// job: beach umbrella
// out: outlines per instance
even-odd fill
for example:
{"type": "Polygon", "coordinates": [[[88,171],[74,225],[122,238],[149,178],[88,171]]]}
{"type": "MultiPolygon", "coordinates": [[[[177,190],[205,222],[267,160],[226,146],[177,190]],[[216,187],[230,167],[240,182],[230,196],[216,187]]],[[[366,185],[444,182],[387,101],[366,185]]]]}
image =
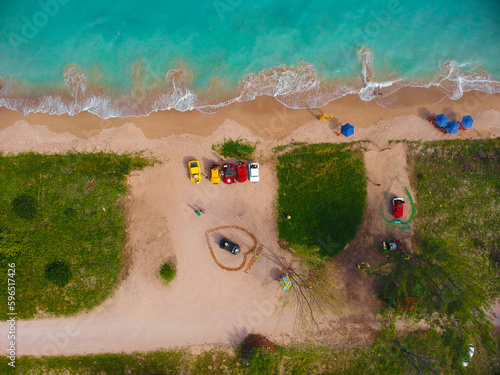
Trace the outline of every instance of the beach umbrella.
{"type": "Polygon", "coordinates": [[[450,121],[452,122],[448,122],[445,128],[448,133],[450,134],[454,134],[458,132],[459,128],[459,124],[455,121],[450,121]]]}
{"type": "Polygon", "coordinates": [[[348,123],[346,124],[341,126],[341,134],[345,136],[346,137],[348,137],[354,134],[354,126],[348,123]]]}
{"type": "Polygon", "coordinates": [[[467,115],[462,118],[462,127],[466,129],[467,129],[471,128],[474,121],[472,117],[469,115],[467,115]]]}
{"type": "Polygon", "coordinates": [[[288,275],[284,275],[279,281],[280,286],[283,290],[287,290],[291,288],[292,282],[288,275]]]}
{"type": "Polygon", "coordinates": [[[448,122],[448,118],[443,114],[439,114],[438,116],[437,114],[435,121],[438,126],[442,128],[446,126],[448,122]]]}

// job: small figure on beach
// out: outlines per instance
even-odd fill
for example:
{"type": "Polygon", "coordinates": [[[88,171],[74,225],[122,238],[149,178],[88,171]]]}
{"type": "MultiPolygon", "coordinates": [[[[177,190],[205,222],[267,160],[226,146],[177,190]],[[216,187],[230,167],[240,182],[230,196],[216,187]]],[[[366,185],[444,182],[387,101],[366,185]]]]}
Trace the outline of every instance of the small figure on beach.
{"type": "Polygon", "coordinates": [[[383,94],[380,92],[378,92],[374,91],[373,93],[378,96],[382,96],[383,94]]]}
{"type": "Polygon", "coordinates": [[[205,209],[200,209],[199,211],[203,214],[205,214],[205,209]]]}
{"type": "Polygon", "coordinates": [[[362,262],[360,263],[362,264],[357,264],[357,268],[361,270],[362,272],[366,272],[367,270],[370,266],[368,263],[362,262]]]}

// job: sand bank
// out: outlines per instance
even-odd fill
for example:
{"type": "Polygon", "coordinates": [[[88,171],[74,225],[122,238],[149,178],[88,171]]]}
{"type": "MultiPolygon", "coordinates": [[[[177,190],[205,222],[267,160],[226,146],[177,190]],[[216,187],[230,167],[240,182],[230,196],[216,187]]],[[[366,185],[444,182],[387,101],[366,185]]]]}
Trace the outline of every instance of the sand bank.
{"type": "Polygon", "coordinates": [[[468,114],[473,116],[490,109],[500,111],[500,94],[491,95],[476,91],[467,93],[459,100],[451,100],[438,88],[408,88],[399,90],[397,94],[386,97],[380,96],[369,102],[363,101],[356,95],[350,95],[334,101],[323,107],[316,109],[289,109],[271,97],[260,97],[250,102],[234,103],[214,114],[207,114],[196,111],[182,112],[174,110],[157,112],[145,117],[137,117],[104,119],[89,113],[82,113],[75,116],[64,115],[30,114],[25,116],[15,111],[0,108],[0,131],[23,119],[33,125],[43,125],[56,134],[68,132],[80,138],[88,138],[98,134],[104,129],[120,127],[127,123],[133,123],[142,130],[147,138],[160,138],[172,135],[189,134],[200,136],[209,136],[227,119],[233,120],[248,129],[262,140],[278,140],[284,138],[306,123],[315,122],[320,113],[331,113],[335,117],[330,122],[318,122],[318,126],[329,125],[333,131],[340,124],[348,122],[358,127],[366,127],[391,118],[408,115],[414,115],[425,118],[432,114],[445,113],[450,120],[461,119],[461,116],[468,114]]]}

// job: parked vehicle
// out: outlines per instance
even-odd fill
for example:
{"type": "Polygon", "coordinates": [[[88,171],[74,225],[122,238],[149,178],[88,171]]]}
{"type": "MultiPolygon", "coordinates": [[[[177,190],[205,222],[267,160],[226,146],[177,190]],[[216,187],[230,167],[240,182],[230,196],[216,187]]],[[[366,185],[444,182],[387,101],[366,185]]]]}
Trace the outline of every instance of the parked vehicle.
{"type": "Polygon", "coordinates": [[[393,241],[386,241],[382,242],[382,244],[384,248],[384,250],[388,250],[395,251],[401,250],[401,243],[399,240],[395,240],[393,241]]]}
{"type": "Polygon", "coordinates": [[[259,174],[260,174],[259,171],[260,168],[258,163],[254,162],[250,162],[248,165],[248,171],[249,181],[253,183],[258,182],[260,177],[259,174]]]}
{"type": "Polygon", "coordinates": [[[220,248],[230,252],[235,255],[239,253],[240,251],[240,246],[235,243],[231,241],[226,238],[223,238],[220,242],[219,244],[220,248]]]}
{"type": "Polygon", "coordinates": [[[246,164],[243,162],[239,161],[236,165],[237,175],[236,180],[237,178],[237,182],[241,183],[246,181],[247,179],[246,172],[247,174],[246,168],[246,164]]]}
{"type": "Polygon", "coordinates": [[[210,175],[210,182],[214,184],[216,184],[220,183],[221,179],[221,167],[219,163],[212,163],[210,167],[211,174],[210,175]]]}
{"type": "Polygon", "coordinates": [[[464,367],[468,366],[469,362],[470,362],[474,353],[474,346],[471,344],[469,344],[469,353],[468,358],[464,359],[462,363],[462,364],[464,367]]]}
{"type": "Polygon", "coordinates": [[[392,201],[392,209],[394,217],[398,218],[402,216],[403,216],[403,209],[404,203],[405,203],[403,199],[398,197],[394,197],[392,201]]]}
{"type": "Polygon", "coordinates": [[[197,160],[193,160],[188,162],[188,166],[190,174],[190,179],[197,184],[201,182],[201,175],[200,162],[197,160]]]}
{"type": "Polygon", "coordinates": [[[235,167],[235,165],[233,164],[224,164],[223,167],[222,175],[223,177],[223,182],[226,184],[230,184],[234,183],[235,167]]]}

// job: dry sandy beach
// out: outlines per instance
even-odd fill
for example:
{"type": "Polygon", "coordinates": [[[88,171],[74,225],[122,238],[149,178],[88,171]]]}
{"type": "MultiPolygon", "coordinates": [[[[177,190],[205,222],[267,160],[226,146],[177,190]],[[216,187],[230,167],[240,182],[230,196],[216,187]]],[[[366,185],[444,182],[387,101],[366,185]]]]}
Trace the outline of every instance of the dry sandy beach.
{"type": "MultiPolygon", "coordinates": [[[[368,342],[378,327],[372,316],[378,302],[372,294],[368,280],[355,266],[361,260],[376,261],[376,256],[363,246],[391,233],[380,215],[380,202],[389,184],[397,190],[409,185],[404,143],[390,144],[390,140],[410,140],[481,139],[500,137],[500,96],[473,92],[456,101],[441,98],[439,92],[422,90],[421,96],[413,93],[411,99],[402,92],[398,103],[391,103],[391,98],[380,97],[378,104],[347,97],[336,101],[321,109],[289,110],[270,98],[261,98],[249,103],[239,103],[214,114],[168,112],[137,118],[103,120],[87,113],[75,116],[23,115],[4,109],[0,110],[0,152],[15,153],[30,151],[44,153],[109,151],[121,153],[143,151],[163,162],[136,173],[140,176],[129,178],[129,193],[126,199],[127,237],[124,272],[115,292],[104,304],[88,312],[65,318],[43,318],[18,322],[18,355],[29,355],[145,351],[176,346],[197,346],[220,343],[225,345],[240,341],[249,331],[264,333],[281,343],[308,338],[343,346],[368,342]],[[364,156],[368,180],[368,200],[363,222],[356,238],[338,258],[337,285],[341,303],[338,314],[323,318],[321,334],[315,333],[296,320],[296,312],[293,307],[282,308],[283,293],[274,279],[280,267],[280,258],[289,256],[278,248],[274,206],[277,187],[272,150],[278,145],[294,142],[353,142],[361,140],[370,141],[364,156]],[[261,163],[261,180],[258,184],[214,185],[205,180],[196,186],[187,178],[186,162],[192,158],[198,158],[206,172],[209,163],[221,158],[211,150],[212,144],[222,142],[225,137],[242,138],[258,143],[255,159],[261,163]],[[231,269],[245,263],[239,271],[228,271],[219,267],[212,257],[210,246],[216,250],[218,237],[207,231],[221,226],[238,226],[252,233],[263,249],[251,269],[247,269],[252,253],[246,257],[214,252],[219,263],[231,269]],[[426,120],[427,115],[443,112],[452,120],[470,113],[475,119],[473,128],[453,135],[443,134],[426,120]],[[178,270],[177,277],[170,285],[164,285],[159,278],[158,269],[162,262],[174,257],[178,270]],[[347,139],[337,136],[339,122],[356,125],[355,135],[347,139]],[[316,121],[321,112],[334,114],[333,121],[316,121]],[[207,213],[198,218],[193,211],[203,207],[207,213]]],[[[219,232],[233,237],[242,244],[242,253],[256,244],[249,235],[237,228],[226,228],[219,232]]],[[[0,345],[7,345],[7,333],[0,336],[0,345]]],[[[411,231],[405,231],[403,241],[411,241],[411,231]]],[[[8,324],[1,321],[0,330],[7,332],[8,324]]]]}

